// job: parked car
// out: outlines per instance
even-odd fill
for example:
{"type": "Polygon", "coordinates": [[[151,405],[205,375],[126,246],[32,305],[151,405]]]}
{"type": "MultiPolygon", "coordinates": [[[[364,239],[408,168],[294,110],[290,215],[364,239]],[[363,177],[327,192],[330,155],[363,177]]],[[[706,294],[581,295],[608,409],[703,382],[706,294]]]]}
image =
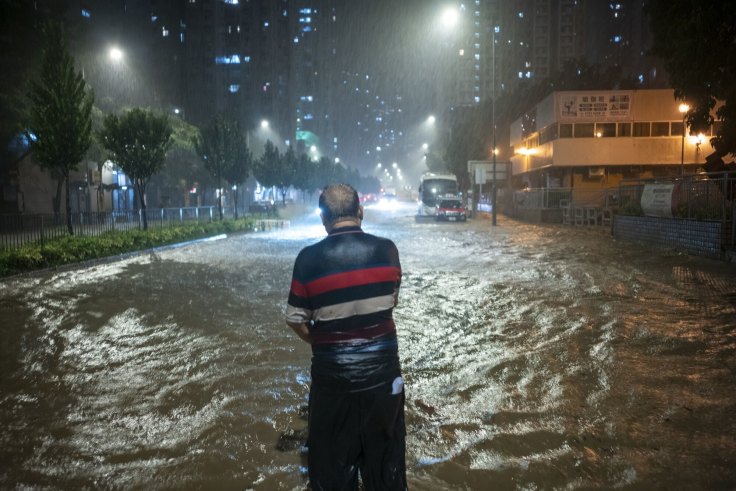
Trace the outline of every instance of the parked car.
{"type": "Polygon", "coordinates": [[[465,221],[467,217],[466,210],[462,203],[459,199],[442,199],[436,206],[435,219],[438,221],[442,220],[451,221],[465,221]]]}

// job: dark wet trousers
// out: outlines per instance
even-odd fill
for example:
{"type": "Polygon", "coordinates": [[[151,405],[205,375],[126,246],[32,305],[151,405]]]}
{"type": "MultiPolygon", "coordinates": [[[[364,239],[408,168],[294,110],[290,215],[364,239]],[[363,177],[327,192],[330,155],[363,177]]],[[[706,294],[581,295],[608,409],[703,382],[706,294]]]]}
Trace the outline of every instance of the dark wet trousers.
{"type": "Polygon", "coordinates": [[[315,491],[350,491],[358,489],[358,471],[365,491],[394,490],[406,490],[404,398],[404,392],[392,396],[390,383],[385,389],[343,394],[330,393],[313,386],[310,392],[309,411],[308,463],[311,489],[315,491]]]}

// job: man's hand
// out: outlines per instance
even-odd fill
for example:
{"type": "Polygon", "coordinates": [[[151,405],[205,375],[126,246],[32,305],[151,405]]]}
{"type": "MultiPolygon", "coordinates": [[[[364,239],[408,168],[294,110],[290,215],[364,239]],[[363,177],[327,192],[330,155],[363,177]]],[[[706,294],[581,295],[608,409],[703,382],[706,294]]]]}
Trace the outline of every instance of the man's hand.
{"type": "Polygon", "coordinates": [[[312,344],[312,339],[309,330],[309,326],[305,323],[294,323],[287,321],[287,326],[288,324],[300,338],[309,344],[312,344]]]}

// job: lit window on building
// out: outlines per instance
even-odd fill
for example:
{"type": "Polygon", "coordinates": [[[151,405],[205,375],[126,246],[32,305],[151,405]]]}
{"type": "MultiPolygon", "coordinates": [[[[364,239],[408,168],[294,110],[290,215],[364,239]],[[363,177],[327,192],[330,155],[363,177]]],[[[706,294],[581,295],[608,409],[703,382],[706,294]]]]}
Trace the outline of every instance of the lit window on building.
{"type": "Polygon", "coordinates": [[[477,104],[480,103],[480,98],[479,96],[475,96],[474,98],[474,102],[477,104]]]}
{"type": "Polygon", "coordinates": [[[270,26],[268,25],[270,25],[268,21],[264,21],[263,26],[266,28],[270,26]]]}
{"type": "Polygon", "coordinates": [[[226,4],[233,5],[237,5],[239,4],[239,0],[221,0],[226,4]]]}
{"type": "MultiPolygon", "coordinates": [[[[154,23],[157,21],[158,17],[155,15],[151,15],[151,22],[154,23]]],[[[83,15],[84,17],[84,14],[83,15]]]]}
{"type": "Polygon", "coordinates": [[[235,93],[239,92],[240,88],[240,85],[238,84],[231,84],[230,86],[229,84],[228,91],[231,93],[235,93]]]}
{"type": "Polygon", "coordinates": [[[90,11],[86,9],[82,9],[81,12],[82,17],[89,18],[91,17],[91,15],[90,11]]]}
{"type": "Polygon", "coordinates": [[[297,44],[299,43],[299,39],[298,36],[295,36],[293,40],[293,43],[297,44]]]}
{"type": "Polygon", "coordinates": [[[520,11],[519,13],[518,11],[518,17],[520,18],[524,18],[524,13],[520,11]]]}
{"type": "Polygon", "coordinates": [[[166,27],[162,27],[162,36],[164,37],[168,37],[169,35],[169,31],[166,27]]]}
{"type": "Polygon", "coordinates": [[[312,120],[314,119],[312,114],[310,113],[306,113],[304,117],[304,120],[312,120]]]}
{"type": "Polygon", "coordinates": [[[284,17],[288,17],[288,12],[285,8],[282,12],[282,16],[284,17]]]}
{"type": "Polygon", "coordinates": [[[302,28],[302,32],[310,32],[312,31],[312,27],[310,26],[305,26],[302,28]]]}
{"type": "Polygon", "coordinates": [[[310,14],[312,13],[312,9],[310,8],[303,8],[298,11],[302,14],[310,14]]]}
{"type": "Polygon", "coordinates": [[[184,43],[184,32],[181,32],[179,38],[180,36],[180,43],[184,43]]]}
{"type": "MultiPolygon", "coordinates": [[[[236,54],[229,56],[219,56],[215,58],[215,63],[218,64],[240,64],[241,62],[240,56],[236,54]]],[[[248,58],[250,57],[245,57],[248,58]]]]}
{"type": "Polygon", "coordinates": [[[615,35],[617,36],[614,36],[612,40],[613,40],[614,43],[620,43],[622,41],[622,37],[619,35],[615,35]]]}

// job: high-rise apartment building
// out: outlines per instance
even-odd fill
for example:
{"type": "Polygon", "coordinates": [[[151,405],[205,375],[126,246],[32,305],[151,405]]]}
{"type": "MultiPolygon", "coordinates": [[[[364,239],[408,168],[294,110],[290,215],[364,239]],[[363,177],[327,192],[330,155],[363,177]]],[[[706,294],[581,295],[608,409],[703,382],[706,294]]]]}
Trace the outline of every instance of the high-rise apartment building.
{"type": "Polygon", "coordinates": [[[335,136],[335,111],[336,105],[333,88],[337,86],[339,75],[337,63],[338,47],[336,27],[339,19],[338,2],[334,0],[291,0],[291,32],[290,85],[295,106],[293,116],[295,126],[297,151],[303,151],[314,148],[313,156],[335,155],[339,148],[340,143],[335,136]]]}
{"type": "Polygon", "coordinates": [[[460,19],[456,35],[456,58],[448,103],[450,107],[476,105],[492,97],[494,84],[498,95],[524,83],[546,78],[563,68],[568,61],[583,60],[589,63],[620,67],[622,74],[637,80],[642,87],[658,87],[666,84],[663,73],[657,71],[656,61],[647,55],[647,48],[650,42],[647,21],[641,0],[620,0],[616,2],[604,2],[593,0],[470,0],[459,4],[460,19]]]}

